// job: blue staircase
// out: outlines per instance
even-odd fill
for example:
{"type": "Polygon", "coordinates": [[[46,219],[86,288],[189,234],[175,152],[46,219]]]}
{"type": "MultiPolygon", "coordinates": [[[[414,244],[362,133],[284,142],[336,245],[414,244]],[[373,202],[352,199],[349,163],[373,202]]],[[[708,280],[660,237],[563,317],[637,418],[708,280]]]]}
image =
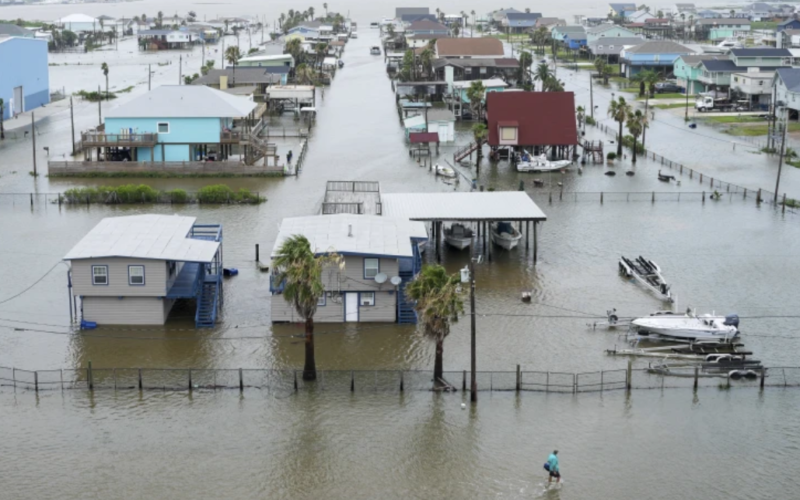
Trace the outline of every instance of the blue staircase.
{"type": "Polygon", "coordinates": [[[199,294],[197,297],[197,307],[195,319],[196,327],[200,328],[207,327],[214,327],[217,316],[220,286],[220,281],[209,275],[203,283],[199,294]]]}
{"type": "Polygon", "coordinates": [[[421,256],[415,240],[412,245],[414,255],[413,259],[406,260],[402,259],[399,263],[399,277],[403,280],[398,287],[398,295],[397,299],[398,303],[397,322],[403,324],[417,324],[417,316],[414,307],[414,302],[407,299],[405,292],[405,288],[410,281],[414,278],[421,268],[421,256]]]}

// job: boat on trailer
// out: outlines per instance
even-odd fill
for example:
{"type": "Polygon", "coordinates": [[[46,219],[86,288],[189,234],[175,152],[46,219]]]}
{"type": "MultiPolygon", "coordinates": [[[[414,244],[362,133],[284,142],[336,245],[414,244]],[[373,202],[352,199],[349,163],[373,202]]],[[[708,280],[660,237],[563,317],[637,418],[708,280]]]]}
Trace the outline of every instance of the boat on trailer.
{"type": "Polygon", "coordinates": [[[711,314],[698,315],[689,310],[684,314],[675,314],[669,311],[660,311],[645,317],[637,318],[631,321],[631,332],[639,339],[691,342],[706,341],[716,343],[730,343],[739,336],[739,319],[737,315],[719,316],[711,314]]]}
{"type": "Polygon", "coordinates": [[[446,243],[455,248],[461,250],[468,248],[471,244],[473,236],[473,231],[460,223],[454,223],[448,228],[444,228],[444,238],[446,243]]]}
{"type": "Polygon", "coordinates": [[[498,222],[491,225],[491,238],[492,242],[505,249],[510,250],[517,246],[522,237],[521,233],[509,222],[498,222]]]}
{"type": "Polygon", "coordinates": [[[671,287],[666,282],[661,273],[661,269],[656,263],[641,256],[632,259],[622,256],[619,262],[619,269],[622,274],[629,278],[633,278],[640,283],[646,288],[664,300],[674,302],[671,292],[671,287]]]}
{"type": "Polygon", "coordinates": [[[570,166],[572,162],[565,160],[550,161],[544,154],[537,157],[531,155],[526,151],[524,149],[516,166],[517,171],[522,172],[547,172],[563,170],[570,166]]]}

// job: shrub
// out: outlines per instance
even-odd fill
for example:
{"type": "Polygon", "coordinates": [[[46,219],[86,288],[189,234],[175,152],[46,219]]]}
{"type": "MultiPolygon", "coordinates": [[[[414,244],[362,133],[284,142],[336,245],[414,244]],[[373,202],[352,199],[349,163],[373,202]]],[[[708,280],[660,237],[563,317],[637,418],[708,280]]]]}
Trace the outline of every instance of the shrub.
{"type": "Polygon", "coordinates": [[[585,119],[585,123],[592,126],[596,125],[596,120],[590,116],[586,116],[585,119]]]}
{"type": "MultiPolygon", "coordinates": [[[[623,146],[629,149],[633,150],[634,138],[632,135],[627,135],[623,137],[622,142],[623,146]]],[[[644,152],[644,148],[640,141],[636,141],[636,151],[640,154],[644,152]]]]}
{"type": "Polygon", "coordinates": [[[606,157],[609,160],[615,160],[617,157],[616,153],[614,152],[609,152],[606,157]]]}
{"type": "Polygon", "coordinates": [[[236,196],[232,189],[226,185],[219,184],[217,185],[211,185],[202,187],[198,192],[198,201],[201,203],[230,203],[235,201],[236,196]]]}
{"type": "Polygon", "coordinates": [[[178,203],[182,204],[187,202],[189,198],[187,192],[182,189],[174,189],[166,193],[169,197],[170,203],[178,203]]]}

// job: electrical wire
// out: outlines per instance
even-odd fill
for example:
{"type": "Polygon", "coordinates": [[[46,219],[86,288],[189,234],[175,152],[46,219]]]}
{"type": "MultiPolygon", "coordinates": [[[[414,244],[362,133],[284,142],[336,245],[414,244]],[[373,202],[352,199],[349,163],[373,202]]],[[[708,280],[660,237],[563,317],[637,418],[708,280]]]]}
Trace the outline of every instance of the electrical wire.
{"type": "Polygon", "coordinates": [[[20,292],[4,300],[0,301],[0,305],[4,304],[22,295],[34,287],[52,272],[58,265],[62,263],[61,261],[58,261],[42,276],[31,285],[20,292]]]}

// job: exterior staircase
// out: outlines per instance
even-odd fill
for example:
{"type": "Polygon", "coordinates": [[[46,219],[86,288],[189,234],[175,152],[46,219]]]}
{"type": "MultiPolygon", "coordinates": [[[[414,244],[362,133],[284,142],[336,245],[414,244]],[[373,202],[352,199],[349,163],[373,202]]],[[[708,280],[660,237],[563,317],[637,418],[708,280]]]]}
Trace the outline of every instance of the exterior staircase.
{"type": "Polygon", "coordinates": [[[421,255],[415,241],[412,245],[414,255],[413,259],[400,261],[399,272],[399,276],[402,280],[398,288],[398,292],[397,301],[398,305],[397,316],[397,322],[403,324],[417,324],[417,316],[414,307],[415,303],[407,298],[405,291],[407,284],[414,278],[421,268],[421,255]]]}
{"type": "Polygon", "coordinates": [[[481,143],[472,142],[466,145],[460,149],[455,152],[453,156],[454,163],[458,163],[469,156],[474,152],[478,150],[483,145],[483,141],[479,142],[481,143]]]}
{"type": "Polygon", "coordinates": [[[201,328],[206,328],[213,327],[217,318],[220,284],[219,280],[214,279],[210,279],[204,281],[197,299],[197,307],[195,319],[196,327],[201,328]]]}

